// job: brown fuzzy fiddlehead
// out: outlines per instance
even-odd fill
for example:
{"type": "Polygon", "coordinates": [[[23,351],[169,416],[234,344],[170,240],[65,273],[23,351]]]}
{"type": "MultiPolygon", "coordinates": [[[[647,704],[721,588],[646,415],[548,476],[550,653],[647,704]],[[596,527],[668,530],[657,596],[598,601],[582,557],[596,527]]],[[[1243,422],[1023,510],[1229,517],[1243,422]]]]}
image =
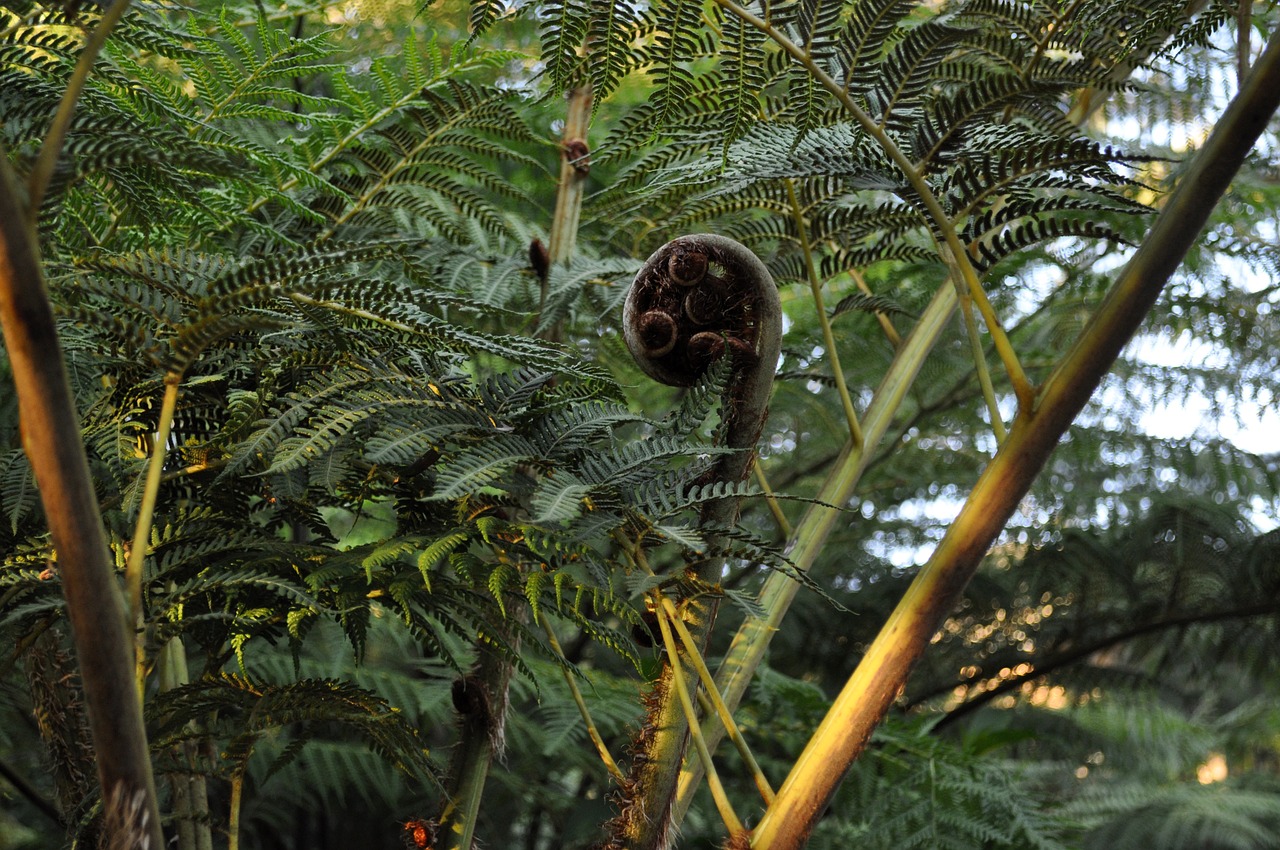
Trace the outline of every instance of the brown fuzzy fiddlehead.
{"type": "MultiPolygon", "coordinates": [[[[781,309],[776,287],[766,268],[754,254],[736,241],[711,234],[680,237],[654,252],[638,273],[624,305],[624,335],[634,358],[646,374],[663,383],[679,386],[693,385],[714,359],[728,355],[734,361],[722,408],[725,446],[737,450],[721,456],[708,481],[734,483],[744,479],[755,457],[754,448],[764,424],[780,347],[781,309]]],[[[670,811],[689,734],[688,722],[674,694],[672,665],[665,664],[646,702],[645,722],[635,744],[630,775],[621,789],[619,813],[610,826],[606,850],[660,850],[670,845],[670,811]]],[[[707,595],[685,601],[682,616],[696,640],[704,643],[715,615],[715,598],[707,595]]],[[[699,525],[712,532],[734,525],[738,510],[737,498],[723,498],[704,503],[699,525]]],[[[724,560],[711,557],[698,563],[698,576],[706,585],[719,583],[724,560]]],[[[698,686],[695,676],[686,683],[690,691],[698,686]]]]}
{"type": "Polygon", "coordinates": [[[713,361],[728,351],[734,360],[734,374],[726,394],[727,446],[745,451],[728,456],[715,476],[720,480],[740,480],[749,468],[753,450],[764,422],[780,347],[781,309],[775,284],[762,262],[739,242],[720,236],[707,234],[679,237],[655,251],[638,273],[624,304],[623,333],[633,356],[643,372],[663,384],[690,387],[713,361]]]}

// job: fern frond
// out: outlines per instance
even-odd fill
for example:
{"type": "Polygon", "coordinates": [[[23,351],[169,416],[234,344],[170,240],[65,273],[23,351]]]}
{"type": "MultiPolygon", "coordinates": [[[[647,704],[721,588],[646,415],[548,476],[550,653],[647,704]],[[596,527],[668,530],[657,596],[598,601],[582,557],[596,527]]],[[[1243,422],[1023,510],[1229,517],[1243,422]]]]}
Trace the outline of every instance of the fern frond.
{"type": "Polygon", "coordinates": [[[649,100],[653,125],[660,129],[668,127],[683,110],[694,94],[693,74],[685,64],[702,52],[695,30],[701,13],[701,4],[692,0],[662,0],[654,5],[653,12],[656,32],[650,53],[653,63],[650,73],[653,79],[654,91],[649,100]]]}
{"type": "Polygon", "coordinates": [[[837,40],[836,53],[842,73],[845,90],[852,94],[865,90],[876,79],[873,71],[887,48],[895,39],[895,31],[902,19],[908,15],[914,4],[906,0],[858,0],[850,5],[849,17],[837,40]]]}

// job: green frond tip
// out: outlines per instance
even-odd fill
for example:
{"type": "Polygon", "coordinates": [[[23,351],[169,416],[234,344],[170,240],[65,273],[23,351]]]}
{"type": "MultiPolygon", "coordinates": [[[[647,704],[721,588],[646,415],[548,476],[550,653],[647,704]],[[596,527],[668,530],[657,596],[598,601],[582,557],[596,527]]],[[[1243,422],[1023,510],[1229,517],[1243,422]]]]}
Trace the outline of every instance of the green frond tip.
{"type": "Polygon", "coordinates": [[[470,536],[466,531],[454,531],[426,545],[419,553],[417,559],[417,564],[427,588],[430,589],[432,572],[442,560],[469,540],[470,536]]]}

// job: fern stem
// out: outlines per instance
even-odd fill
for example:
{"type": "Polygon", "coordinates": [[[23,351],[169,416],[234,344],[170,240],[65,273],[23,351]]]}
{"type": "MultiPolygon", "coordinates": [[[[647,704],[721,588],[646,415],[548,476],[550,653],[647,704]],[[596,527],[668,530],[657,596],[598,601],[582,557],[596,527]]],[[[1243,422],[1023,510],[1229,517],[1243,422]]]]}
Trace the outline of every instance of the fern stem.
{"type": "Polygon", "coordinates": [[[144,565],[158,493],[162,478],[164,462],[182,376],[179,372],[169,372],[164,379],[165,389],[152,453],[142,494],[125,574],[125,581],[129,606],[129,621],[135,626],[135,650],[139,695],[141,699],[146,674],[145,638],[142,589],[144,565]]]}
{"type": "Polygon", "coordinates": [[[817,317],[823,336],[833,375],[844,412],[853,445],[860,446],[863,442],[863,435],[843,373],[831,324],[827,315],[822,294],[822,284],[819,280],[803,212],[798,199],[793,180],[786,178],[785,182],[793,221],[797,229],[798,238],[804,255],[806,271],[817,317]]]}
{"type": "Polygon", "coordinates": [[[101,18],[86,42],[61,98],[58,109],[43,140],[28,182],[28,215],[33,223],[38,218],[39,210],[55,168],[81,93],[109,34],[127,11],[131,0],[115,0],[106,7],[101,18]]]}
{"type": "Polygon", "coordinates": [[[561,335],[557,323],[548,323],[546,315],[551,269],[569,266],[574,256],[582,209],[590,167],[590,148],[587,140],[592,114],[593,95],[590,82],[585,82],[567,92],[568,105],[560,146],[560,170],[554,211],[549,234],[548,267],[541,276],[538,312],[538,332],[555,341],[561,335]]]}
{"type": "Polygon", "coordinates": [[[244,768],[240,767],[232,775],[230,781],[230,792],[228,826],[228,843],[227,850],[239,850],[239,838],[240,818],[244,779],[244,768]]]}
{"type": "Polygon", "coordinates": [[[762,850],[794,850],[803,846],[816,821],[901,688],[913,664],[928,645],[940,619],[946,615],[1065,432],[1132,337],[1188,251],[1267,123],[1280,107],[1280,32],[1275,32],[1241,92],[1232,101],[1157,218],[1146,240],[1123,270],[1076,341],[1042,388],[1038,408],[1020,411],[1007,440],[981,474],[955,521],[913,582],[843,688],[753,834],[752,847],[762,850]]]}
{"type": "MultiPolygon", "coordinates": [[[[469,673],[455,682],[453,695],[460,726],[459,740],[450,765],[447,787],[448,796],[439,819],[441,825],[443,850],[472,850],[487,778],[494,758],[500,758],[505,742],[505,719],[509,704],[509,687],[514,665],[507,657],[495,650],[486,651],[483,646],[493,638],[480,635],[481,655],[469,673]]],[[[498,642],[518,652],[519,636],[515,622],[517,618],[522,622],[529,609],[517,600],[513,600],[509,621],[496,617],[490,628],[506,630],[498,642]]]]}
{"type": "MultiPolygon", "coordinates": [[[[574,701],[586,725],[589,736],[607,770],[614,779],[620,782],[625,781],[625,776],[609,752],[594,722],[579,688],[570,671],[562,668],[562,673],[574,701]]],[[[550,645],[559,658],[564,662],[565,656],[554,630],[545,614],[541,614],[537,618],[543,627],[550,645]]]]}
{"type": "Polygon", "coordinates": [[[754,475],[763,492],[766,503],[768,507],[784,536],[789,538],[793,532],[793,528],[782,510],[774,492],[771,488],[758,457],[753,465],[754,475]]]}
{"type": "Polygon", "coordinates": [[[137,800],[153,847],[164,846],[154,780],[134,675],[130,628],[103,527],[63,355],[38,256],[38,242],[30,217],[19,201],[19,188],[6,150],[0,144],[0,320],[20,414],[22,442],[34,472],[57,559],[85,693],[98,777],[104,800],[116,796],[137,800]]]}
{"type": "MultiPolygon", "coordinates": [[[[198,740],[193,737],[176,744],[171,748],[171,755],[180,768],[168,775],[173,801],[173,816],[177,826],[177,850],[212,850],[212,839],[209,818],[207,784],[205,776],[198,768],[198,740]]],[[[172,690],[190,683],[185,647],[180,636],[175,636],[168,641],[161,651],[158,664],[158,679],[161,692],[172,690]]],[[[193,718],[186,726],[194,735],[199,735],[199,727],[193,718]]]]}
{"type": "Polygon", "coordinates": [[[592,112],[592,89],[588,82],[570,90],[567,95],[568,105],[560,148],[561,164],[555,212],[550,231],[548,248],[551,264],[567,265],[574,255],[582,205],[589,168],[587,136],[592,112]]]}
{"type": "MultiPolygon", "coordinates": [[[[873,139],[898,167],[926,209],[935,229],[951,252],[962,279],[981,307],[981,283],[951,220],[917,166],[905,154],[882,127],[859,106],[850,94],[827,73],[813,57],[770,23],[746,10],[732,0],[714,0],[719,6],[757,28],[802,66],[825,89],[829,92],[873,139]]],[[[1007,370],[1021,409],[1031,409],[1035,399],[1035,390],[1028,380],[1012,348],[994,320],[994,313],[988,323],[996,348],[1007,370]]]]}
{"type": "MultiPolygon", "coordinates": [[[[1035,389],[1029,381],[1017,355],[985,292],[973,271],[972,266],[966,262],[966,266],[962,266],[962,272],[967,267],[969,272],[963,274],[970,296],[983,318],[997,354],[1000,358],[1013,387],[1021,409],[1031,409],[1035,400],[1035,389]]],[[[991,383],[988,375],[986,383],[991,383]]],[[[980,383],[983,375],[979,374],[980,383]]]]}
{"type": "MultiPolygon", "coordinates": [[[[732,450],[720,457],[706,479],[711,482],[738,483],[748,475],[768,409],[781,343],[781,310],[777,289],[767,268],[749,249],[734,240],[710,234],[680,237],[652,253],[637,276],[624,304],[624,334],[635,361],[650,376],[667,384],[691,386],[701,373],[693,367],[718,348],[720,356],[732,358],[735,367],[725,392],[722,445],[732,450]],[[646,327],[670,330],[669,346],[647,333],[646,327]],[[706,344],[705,350],[694,345],[697,339],[706,344]]],[[[696,680],[686,681],[668,659],[659,673],[646,726],[654,732],[644,740],[643,755],[633,761],[630,782],[633,788],[615,825],[615,841],[629,850],[652,850],[668,846],[671,809],[690,730],[672,685],[677,678],[684,689],[696,688],[696,680]]],[[[705,643],[715,618],[718,599],[705,596],[689,600],[685,613],[697,642],[705,643]]],[[[699,520],[700,527],[713,530],[731,527],[737,520],[738,498],[726,497],[704,503],[699,520]]],[[[720,580],[724,558],[712,557],[688,571],[692,578],[712,585],[720,580]]]]}
{"type": "Polygon", "coordinates": [[[998,445],[1003,443],[1007,433],[999,408],[989,370],[986,361],[986,356],[972,310],[972,303],[966,292],[960,299],[960,310],[970,344],[976,372],[983,397],[991,419],[992,427],[998,445]]]}
{"type": "MultiPolygon", "coordinates": [[[[864,416],[865,443],[861,448],[848,444],[815,498],[821,503],[809,507],[796,527],[787,549],[790,559],[799,571],[809,571],[842,513],[838,509],[826,506],[846,503],[869,463],[873,449],[884,439],[919,370],[950,322],[957,303],[956,286],[941,286],[895,355],[864,416]]],[[[801,585],[781,572],[770,572],[757,600],[766,613],[764,617],[748,616],[739,627],[715,676],[718,689],[730,710],[738,706],[801,585]]],[[[687,761],[681,773],[672,819],[678,824],[686,813],[701,779],[701,765],[687,761]]],[[[704,735],[713,750],[725,732],[715,717],[704,723],[704,735]]]]}
{"type": "MultiPolygon", "coordinates": [[[[657,600],[656,610],[658,623],[672,673],[672,680],[696,751],[705,771],[708,787],[718,811],[730,835],[741,833],[744,829],[728,799],[711,758],[710,752],[701,731],[679,657],[679,649],[672,634],[671,621],[673,614],[657,600]]],[[[655,593],[659,598],[662,594],[655,593]]]]}
{"type": "MultiPolygon", "coordinates": [[[[752,775],[757,788],[766,804],[771,803],[775,795],[771,786],[749,748],[721,695],[692,635],[684,624],[673,602],[664,595],[658,594],[671,624],[680,638],[705,690],[707,696],[726,731],[752,775]]],[[[703,737],[703,747],[707,746],[703,737]]]]}

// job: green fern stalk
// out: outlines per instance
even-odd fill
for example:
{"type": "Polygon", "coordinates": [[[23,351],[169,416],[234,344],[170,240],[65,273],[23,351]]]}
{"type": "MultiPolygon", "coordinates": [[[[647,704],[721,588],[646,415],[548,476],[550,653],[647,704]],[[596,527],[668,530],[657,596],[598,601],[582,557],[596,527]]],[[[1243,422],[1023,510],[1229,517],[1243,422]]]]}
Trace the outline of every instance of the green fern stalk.
{"type": "Polygon", "coordinates": [[[793,532],[793,528],[781,508],[775,493],[770,485],[758,458],[753,466],[753,473],[765,499],[767,505],[784,538],[790,538],[793,532]]]}
{"type": "MultiPolygon", "coordinates": [[[[685,625],[674,603],[663,594],[659,600],[672,626],[679,637],[698,675],[711,708],[707,715],[713,714],[718,717],[752,777],[765,803],[771,802],[775,793],[747,744],[720,693],[693,636],[685,625]]],[[[700,735],[702,746],[706,746],[705,738],[700,735]]],[[[705,769],[709,756],[702,760],[705,769]]]]}
{"type": "MultiPolygon", "coordinates": [[[[610,775],[620,782],[624,780],[624,775],[609,751],[593,719],[580,690],[570,670],[562,667],[562,675],[587,729],[588,735],[610,775]]],[[[559,658],[564,662],[564,653],[553,628],[545,613],[537,615],[547,637],[549,645],[559,658]]]]}
{"type": "Polygon", "coordinates": [[[153,442],[153,451],[149,463],[125,574],[125,581],[129,603],[129,619],[137,630],[135,638],[138,691],[140,700],[144,690],[147,667],[145,655],[146,636],[144,627],[143,592],[145,558],[149,546],[154,512],[162,479],[165,458],[182,377],[179,373],[169,372],[164,381],[165,387],[157,429],[153,442]]]}
{"type": "Polygon", "coordinates": [[[1142,246],[1127,265],[1080,336],[1043,387],[1035,410],[1021,410],[1005,443],[981,475],[962,510],[865,655],[799,759],[753,835],[752,847],[762,850],[799,850],[852,762],[856,759],[902,686],[912,666],[1029,487],[1050,454],[1140,324],[1200,232],[1218,200],[1280,104],[1280,35],[1278,31],[1166,204],[1142,246]]]}
{"type": "Polygon", "coordinates": [[[972,300],[965,291],[959,297],[960,309],[974,362],[975,371],[992,424],[992,428],[998,445],[1004,441],[1007,431],[999,409],[985,355],[972,309],[972,300]]]}
{"type": "Polygon", "coordinates": [[[803,214],[795,189],[794,180],[787,179],[785,183],[793,221],[796,227],[805,262],[805,267],[816,314],[822,333],[833,376],[847,422],[851,441],[854,446],[861,446],[864,438],[842,369],[830,321],[827,315],[822,294],[822,286],[813,257],[813,252],[803,214]]]}
{"type": "MultiPolygon", "coordinates": [[[[199,744],[194,738],[173,745],[171,754],[182,769],[167,775],[173,798],[173,816],[177,826],[177,850],[212,850],[213,846],[209,813],[207,781],[198,764],[199,744]]],[[[167,642],[161,651],[157,666],[160,692],[170,691],[190,683],[185,646],[181,637],[174,637],[167,642]]],[[[194,733],[197,728],[194,720],[187,725],[194,733]]]]}

